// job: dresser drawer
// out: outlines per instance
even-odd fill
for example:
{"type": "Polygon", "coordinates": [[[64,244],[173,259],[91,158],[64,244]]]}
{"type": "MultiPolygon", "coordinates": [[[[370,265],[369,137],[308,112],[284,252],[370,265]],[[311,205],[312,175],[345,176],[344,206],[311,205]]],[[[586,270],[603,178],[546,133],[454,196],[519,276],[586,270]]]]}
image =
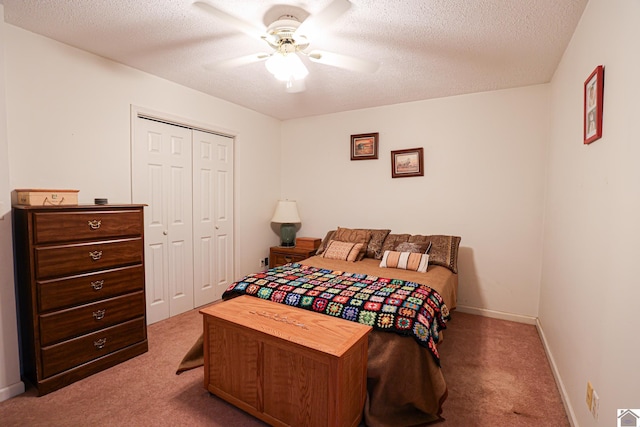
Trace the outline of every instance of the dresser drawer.
{"type": "Polygon", "coordinates": [[[51,346],[42,349],[42,367],[43,377],[48,377],[110,353],[146,339],[145,319],[141,317],[133,320],[51,346]]]}
{"type": "Polygon", "coordinates": [[[116,269],[58,279],[37,282],[39,306],[41,312],[87,303],[119,295],[144,289],[144,270],[142,265],[136,265],[116,269]]]}
{"type": "Polygon", "coordinates": [[[101,301],[40,316],[40,344],[44,346],[101,329],[110,326],[145,315],[145,308],[144,291],[133,293],[101,301]]]}
{"type": "Polygon", "coordinates": [[[41,247],[35,248],[36,262],[35,269],[37,278],[40,279],[65,276],[85,272],[93,271],[120,266],[142,263],[143,257],[143,242],[142,237],[137,238],[56,246],[41,247]]]}
{"type": "Polygon", "coordinates": [[[43,212],[34,214],[34,243],[37,244],[83,240],[101,240],[107,238],[142,235],[143,229],[142,217],[139,209],[129,211],[94,211],[72,212],[57,212],[53,213],[43,212]]]}

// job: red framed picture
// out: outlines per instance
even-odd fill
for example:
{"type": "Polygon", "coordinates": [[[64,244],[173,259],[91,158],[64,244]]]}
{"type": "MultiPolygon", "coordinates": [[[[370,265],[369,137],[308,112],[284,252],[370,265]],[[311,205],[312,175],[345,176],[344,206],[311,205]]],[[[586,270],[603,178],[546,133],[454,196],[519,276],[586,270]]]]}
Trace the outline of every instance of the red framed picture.
{"type": "Polygon", "coordinates": [[[604,67],[600,64],[591,74],[584,83],[584,144],[588,144],[602,137],[603,94],[604,80],[604,67]]]}

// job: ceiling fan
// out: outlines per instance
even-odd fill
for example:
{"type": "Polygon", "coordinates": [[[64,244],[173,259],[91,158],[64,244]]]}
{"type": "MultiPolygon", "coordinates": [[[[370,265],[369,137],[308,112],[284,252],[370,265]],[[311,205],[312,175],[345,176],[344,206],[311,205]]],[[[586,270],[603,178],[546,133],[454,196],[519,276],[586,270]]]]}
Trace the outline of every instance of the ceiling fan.
{"type": "Polygon", "coordinates": [[[347,0],[334,0],[326,7],[317,14],[309,16],[301,22],[296,16],[289,14],[281,16],[265,28],[260,28],[250,23],[235,17],[215,7],[205,0],[197,0],[193,4],[200,9],[251,36],[263,39],[272,51],[268,53],[258,53],[205,65],[207,69],[238,66],[264,60],[267,70],[273,74],[278,80],[285,82],[286,91],[291,93],[300,92],[305,90],[304,78],[308,75],[308,70],[297,54],[307,57],[311,61],[352,71],[374,73],[380,65],[376,62],[321,50],[308,50],[314,35],[330,24],[338,17],[350,9],[351,3],[347,0]]]}

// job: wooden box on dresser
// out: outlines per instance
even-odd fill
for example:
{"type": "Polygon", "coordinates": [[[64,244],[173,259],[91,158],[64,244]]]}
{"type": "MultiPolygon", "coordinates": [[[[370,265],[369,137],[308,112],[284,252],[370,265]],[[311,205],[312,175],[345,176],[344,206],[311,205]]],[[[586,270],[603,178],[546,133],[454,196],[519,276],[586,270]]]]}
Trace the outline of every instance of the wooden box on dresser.
{"type": "Polygon", "coordinates": [[[148,348],[145,309],[143,205],[81,205],[77,206],[51,206],[45,207],[13,206],[14,245],[16,269],[21,349],[21,366],[23,378],[33,383],[41,396],[145,352],[148,348]]]}

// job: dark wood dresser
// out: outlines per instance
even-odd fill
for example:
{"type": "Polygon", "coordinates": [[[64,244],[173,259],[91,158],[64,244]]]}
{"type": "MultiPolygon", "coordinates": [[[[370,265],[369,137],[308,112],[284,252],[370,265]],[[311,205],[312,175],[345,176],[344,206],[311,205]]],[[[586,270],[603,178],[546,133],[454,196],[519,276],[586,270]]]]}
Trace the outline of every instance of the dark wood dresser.
{"type": "Polygon", "coordinates": [[[145,309],[143,205],[44,206],[13,206],[14,245],[16,265],[21,349],[21,375],[36,386],[40,395],[48,393],[145,352],[148,348],[145,309]]]}

